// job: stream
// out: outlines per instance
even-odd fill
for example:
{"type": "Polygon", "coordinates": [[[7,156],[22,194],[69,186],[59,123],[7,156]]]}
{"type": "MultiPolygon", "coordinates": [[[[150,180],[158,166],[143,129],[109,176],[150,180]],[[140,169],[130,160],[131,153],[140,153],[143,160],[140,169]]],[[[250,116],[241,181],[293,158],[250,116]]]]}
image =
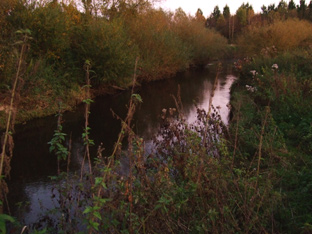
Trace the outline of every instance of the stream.
{"type": "MultiPolygon", "coordinates": [[[[51,198],[51,191],[55,183],[49,177],[57,174],[57,163],[56,156],[50,153],[48,143],[51,139],[57,126],[57,116],[50,116],[45,118],[32,120],[23,125],[16,126],[16,132],[14,136],[14,154],[11,164],[11,178],[8,183],[10,191],[8,197],[12,215],[16,217],[24,225],[29,225],[37,221],[43,208],[49,209],[55,207],[51,198]]],[[[193,70],[182,73],[171,79],[157,81],[144,84],[135,91],[142,97],[143,101],[138,107],[133,120],[134,130],[137,134],[145,139],[146,145],[152,141],[153,135],[157,133],[161,122],[161,115],[162,109],[175,108],[175,103],[172,95],[176,96],[180,85],[181,97],[185,116],[188,122],[194,122],[196,118],[196,108],[194,103],[207,111],[216,74],[216,65],[211,64],[202,70],[193,70]]],[[[103,155],[110,155],[114,144],[117,139],[121,126],[120,121],[113,117],[111,109],[119,116],[124,118],[127,112],[127,104],[131,95],[129,90],[115,95],[109,96],[97,97],[91,105],[90,123],[91,133],[90,137],[96,143],[91,152],[92,156],[96,154],[97,146],[102,143],[104,148],[103,155]]],[[[72,143],[72,150],[70,171],[74,172],[80,169],[84,148],[81,135],[84,127],[84,106],[80,105],[73,112],[65,112],[63,116],[63,130],[67,135],[67,140],[71,135],[72,143]]],[[[232,64],[225,63],[219,77],[212,104],[219,109],[223,123],[228,124],[229,112],[228,104],[230,99],[230,88],[236,77],[232,69],[232,64]]]]}

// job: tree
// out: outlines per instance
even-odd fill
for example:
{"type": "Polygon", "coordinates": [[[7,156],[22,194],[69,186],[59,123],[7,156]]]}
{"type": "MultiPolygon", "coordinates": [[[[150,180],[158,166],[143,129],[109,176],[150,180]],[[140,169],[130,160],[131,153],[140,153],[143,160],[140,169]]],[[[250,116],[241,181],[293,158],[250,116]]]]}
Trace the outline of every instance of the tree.
{"type": "Polygon", "coordinates": [[[311,22],[312,20],[312,0],[311,0],[308,7],[308,18],[311,22]]]}
{"type": "Polygon", "coordinates": [[[251,20],[254,15],[254,12],[252,6],[248,4],[250,3],[245,4],[243,3],[238,9],[236,12],[236,14],[238,21],[239,30],[240,30],[244,27],[251,24],[251,20]]]}
{"type": "Polygon", "coordinates": [[[87,15],[91,15],[92,11],[91,4],[92,3],[91,0],[80,0],[82,1],[86,16],[87,15]]]}
{"type": "Polygon", "coordinates": [[[184,21],[188,18],[186,14],[180,6],[178,9],[176,9],[174,16],[174,21],[178,23],[182,21],[184,21]]]}
{"type": "Polygon", "coordinates": [[[270,23],[274,23],[280,20],[281,18],[281,16],[279,12],[277,11],[270,11],[268,14],[268,20],[270,23]]]}
{"type": "Polygon", "coordinates": [[[287,11],[288,13],[287,7],[288,9],[287,3],[283,0],[281,0],[278,5],[277,10],[277,12],[281,15],[279,16],[283,19],[287,18],[287,11]]]}
{"type": "Polygon", "coordinates": [[[288,6],[288,10],[292,10],[296,9],[296,6],[293,0],[290,0],[288,6]]]}
{"type": "Polygon", "coordinates": [[[203,13],[201,9],[199,7],[196,13],[195,17],[197,21],[205,22],[205,16],[204,18],[203,13]]]}
{"type": "Polygon", "coordinates": [[[228,5],[226,5],[223,9],[223,15],[225,19],[229,19],[230,15],[230,9],[228,5]]]}
{"type": "Polygon", "coordinates": [[[272,11],[276,11],[275,4],[270,4],[268,7],[268,13],[272,11]]]}
{"type": "Polygon", "coordinates": [[[300,19],[304,19],[305,18],[306,8],[307,10],[307,5],[305,4],[305,0],[300,0],[300,4],[297,8],[298,15],[300,19]]]}
{"type": "Polygon", "coordinates": [[[280,9],[287,9],[287,7],[288,7],[286,2],[283,0],[281,0],[279,3],[277,8],[280,9]]]}
{"type": "Polygon", "coordinates": [[[268,10],[266,6],[264,4],[261,8],[262,12],[261,14],[263,15],[267,15],[268,14],[268,10]]]}
{"type": "Polygon", "coordinates": [[[222,15],[220,15],[217,21],[216,26],[217,30],[221,32],[224,35],[228,34],[227,33],[226,21],[224,16],[222,15]]]}
{"type": "Polygon", "coordinates": [[[293,0],[290,0],[288,6],[288,17],[295,18],[296,18],[298,14],[297,13],[296,6],[293,0]]]}
{"type": "Polygon", "coordinates": [[[245,9],[242,7],[241,7],[237,10],[236,14],[240,26],[246,26],[247,22],[247,13],[246,9],[245,9]]]}
{"type": "Polygon", "coordinates": [[[215,6],[214,10],[213,11],[209,17],[208,19],[207,17],[206,26],[211,28],[216,27],[217,21],[221,14],[221,12],[218,6],[215,6]]]}
{"type": "Polygon", "coordinates": [[[216,20],[220,17],[221,13],[221,12],[218,6],[215,6],[214,11],[213,9],[212,17],[216,20]]]}

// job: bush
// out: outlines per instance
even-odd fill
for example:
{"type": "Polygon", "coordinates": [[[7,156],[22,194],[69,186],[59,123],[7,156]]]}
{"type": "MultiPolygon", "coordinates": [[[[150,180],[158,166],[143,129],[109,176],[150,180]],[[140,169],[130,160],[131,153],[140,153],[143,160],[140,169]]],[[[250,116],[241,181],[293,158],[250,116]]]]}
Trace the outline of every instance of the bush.
{"type": "Polygon", "coordinates": [[[189,58],[192,65],[205,65],[213,59],[221,57],[225,52],[227,46],[227,42],[226,38],[222,36],[218,33],[213,30],[209,29],[205,27],[204,22],[188,17],[176,11],[175,20],[173,24],[172,29],[174,31],[187,47],[189,51],[189,58]]]}
{"type": "Polygon", "coordinates": [[[286,21],[279,21],[271,25],[266,26],[262,27],[254,27],[248,29],[237,38],[237,42],[241,54],[249,56],[259,55],[260,54],[267,57],[268,56],[276,55],[276,52],[282,52],[291,50],[299,47],[303,48],[311,45],[312,41],[312,36],[311,23],[307,21],[295,19],[290,19],[286,21]]]}
{"type": "Polygon", "coordinates": [[[186,46],[170,28],[170,16],[160,10],[154,10],[150,9],[130,21],[128,26],[130,36],[139,48],[141,61],[140,60],[141,70],[140,77],[147,80],[152,80],[159,79],[171,76],[175,74],[179,71],[184,70],[189,66],[189,52],[186,46]]]}
{"type": "Polygon", "coordinates": [[[125,27],[122,21],[117,19],[110,22],[105,19],[100,19],[96,20],[91,20],[75,30],[73,37],[73,52],[76,56],[76,65],[81,68],[85,61],[86,60],[90,60],[92,68],[91,69],[95,72],[92,77],[96,77],[94,82],[99,83],[104,83],[102,82],[117,84],[121,85],[125,83],[125,79],[130,77],[133,73],[134,64],[138,53],[137,47],[131,40],[126,32],[125,27]]]}

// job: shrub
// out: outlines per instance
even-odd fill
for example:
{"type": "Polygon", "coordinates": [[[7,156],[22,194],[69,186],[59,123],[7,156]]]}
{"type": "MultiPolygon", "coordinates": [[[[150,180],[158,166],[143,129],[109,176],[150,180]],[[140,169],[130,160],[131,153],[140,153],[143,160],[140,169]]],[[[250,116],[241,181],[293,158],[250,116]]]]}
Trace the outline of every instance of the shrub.
{"type": "Polygon", "coordinates": [[[248,29],[237,38],[237,43],[239,47],[241,54],[249,56],[260,55],[266,56],[275,55],[275,49],[278,52],[288,51],[300,47],[305,47],[309,46],[312,42],[312,36],[311,23],[306,21],[295,19],[290,19],[286,21],[279,21],[271,25],[266,26],[262,27],[254,27],[248,29]]]}
{"type": "Polygon", "coordinates": [[[174,33],[170,28],[170,16],[160,10],[153,10],[151,9],[139,15],[130,21],[128,26],[130,36],[139,48],[141,61],[141,71],[140,75],[143,79],[152,80],[168,77],[178,72],[187,68],[189,64],[189,52],[185,44],[174,33]]]}
{"type": "Polygon", "coordinates": [[[91,69],[96,73],[91,76],[96,77],[95,82],[97,83],[102,82],[107,82],[121,84],[125,83],[125,78],[128,78],[133,72],[134,63],[138,53],[135,45],[126,32],[123,22],[117,19],[109,22],[105,19],[99,19],[97,20],[91,20],[75,30],[73,37],[73,52],[76,56],[76,63],[78,67],[83,65],[85,60],[90,60],[92,67],[91,69]]]}
{"type": "Polygon", "coordinates": [[[226,48],[227,42],[226,38],[225,38],[218,33],[213,30],[206,28],[203,22],[192,18],[188,17],[184,14],[181,15],[181,12],[176,12],[173,24],[172,29],[185,44],[189,51],[190,61],[192,65],[206,65],[210,61],[215,58],[220,57],[224,54],[226,48]]]}

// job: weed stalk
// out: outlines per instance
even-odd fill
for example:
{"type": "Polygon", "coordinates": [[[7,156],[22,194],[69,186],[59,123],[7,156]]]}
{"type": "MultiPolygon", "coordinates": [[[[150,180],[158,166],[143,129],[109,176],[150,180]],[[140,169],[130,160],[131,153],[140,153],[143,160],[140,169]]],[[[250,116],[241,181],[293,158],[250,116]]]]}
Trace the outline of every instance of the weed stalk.
{"type": "Polygon", "coordinates": [[[90,128],[89,125],[90,105],[93,101],[91,98],[90,91],[90,86],[91,88],[90,81],[90,71],[91,65],[89,60],[86,60],[84,65],[86,72],[86,83],[85,87],[86,91],[86,98],[83,102],[85,103],[85,113],[84,111],[85,120],[84,133],[82,134],[84,142],[85,148],[84,156],[81,169],[81,179],[82,179],[84,163],[84,162],[87,157],[88,162],[90,177],[91,182],[92,180],[92,167],[90,155],[90,145],[94,145],[94,141],[89,138],[90,132],[89,133],[90,128]]]}
{"type": "Polygon", "coordinates": [[[10,129],[12,117],[15,96],[16,94],[16,90],[21,71],[22,64],[24,60],[24,55],[26,50],[27,44],[28,39],[30,39],[29,34],[31,33],[27,30],[25,30],[24,35],[23,41],[22,42],[22,46],[18,62],[17,70],[14,81],[13,86],[11,93],[11,96],[9,110],[7,119],[6,124],[6,129],[4,135],[4,140],[2,145],[2,149],[0,167],[0,183],[1,183],[4,166],[4,160],[6,153],[6,147],[10,133],[10,129]]]}

